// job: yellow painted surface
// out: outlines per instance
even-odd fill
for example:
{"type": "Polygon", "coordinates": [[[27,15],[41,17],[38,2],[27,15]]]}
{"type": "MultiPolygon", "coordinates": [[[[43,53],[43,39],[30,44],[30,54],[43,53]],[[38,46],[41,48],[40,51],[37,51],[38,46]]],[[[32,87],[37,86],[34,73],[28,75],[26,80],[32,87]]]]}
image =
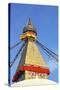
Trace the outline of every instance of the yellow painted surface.
{"type": "Polygon", "coordinates": [[[23,39],[27,37],[32,37],[36,39],[36,35],[34,34],[26,33],[22,35],[21,34],[20,39],[23,39]]]}
{"type": "Polygon", "coordinates": [[[47,63],[46,65],[45,61],[42,56],[38,48],[35,44],[34,42],[28,41],[27,49],[25,61],[25,64],[38,65],[43,67],[47,67],[47,63]]]}

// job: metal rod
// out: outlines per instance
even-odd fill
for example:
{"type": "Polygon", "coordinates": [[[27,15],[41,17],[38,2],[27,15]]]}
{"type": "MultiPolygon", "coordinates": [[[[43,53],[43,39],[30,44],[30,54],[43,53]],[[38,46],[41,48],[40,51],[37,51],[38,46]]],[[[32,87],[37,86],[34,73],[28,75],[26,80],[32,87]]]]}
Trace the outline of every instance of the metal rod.
{"type": "Polygon", "coordinates": [[[9,48],[11,49],[15,48],[17,46],[21,43],[21,41],[17,43],[11,47],[9,48]]]}
{"type": "Polygon", "coordinates": [[[25,45],[25,43],[23,43],[23,44],[20,48],[14,59],[10,65],[11,68],[12,66],[16,60],[18,56],[19,55],[21,50],[22,50],[25,45]]]}
{"type": "Polygon", "coordinates": [[[51,54],[51,50],[50,50],[43,45],[37,40],[36,39],[36,44],[37,42],[40,46],[41,47],[52,57],[55,58],[56,61],[58,61],[58,58],[56,56],[58,55],[54,55],[56,54],[52,52],[51,54]],[[53,54],[52,55],[52,53],[53,53],[53,54]]]}

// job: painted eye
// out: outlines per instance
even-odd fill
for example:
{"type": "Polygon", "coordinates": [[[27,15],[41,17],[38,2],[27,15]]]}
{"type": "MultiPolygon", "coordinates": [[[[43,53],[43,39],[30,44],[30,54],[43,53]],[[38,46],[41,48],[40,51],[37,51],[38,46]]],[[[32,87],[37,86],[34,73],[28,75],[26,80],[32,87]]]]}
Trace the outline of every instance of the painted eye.
{"type": "Polygon", "coordinates": [[[41,78],[42,78],[46,75],[43,74],[41,74],[41,78]]]}
{"type": "Polygon", "coordinates": [[[32,76],[36,76],[36,73],[34,72],[32,72],[32,76]]]}
{"type": "Polygon", "coordinates": [[[38,76],[41,76],[41,73],[39,73],[38,76]]]}

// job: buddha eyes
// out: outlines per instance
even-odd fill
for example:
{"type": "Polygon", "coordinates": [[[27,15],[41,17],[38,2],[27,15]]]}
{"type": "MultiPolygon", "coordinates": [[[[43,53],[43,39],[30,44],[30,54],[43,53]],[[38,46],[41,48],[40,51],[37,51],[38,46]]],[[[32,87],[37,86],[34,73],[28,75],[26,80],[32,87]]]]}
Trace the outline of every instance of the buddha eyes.
{"type": "Polygon", "coordinates": [[[45,73],[40,73],[32,72],[28,72],[28,73],[30,77],[31,78],[35,79],[36,78],[46,78],[47,76],[47,74],[45,73]]]}

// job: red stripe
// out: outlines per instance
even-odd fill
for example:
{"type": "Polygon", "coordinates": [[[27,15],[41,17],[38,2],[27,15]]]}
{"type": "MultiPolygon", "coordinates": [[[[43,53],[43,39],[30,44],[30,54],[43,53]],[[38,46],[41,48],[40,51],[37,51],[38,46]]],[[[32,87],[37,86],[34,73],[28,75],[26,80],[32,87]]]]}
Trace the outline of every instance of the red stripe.
{"type": "Polygon", "coordinates": [[[39,67],[41,66],[38,67],[31,65],[27,66],[20,66],[19,70],[17,71],[13,78],[13,81],[17,81],[19,77],[18,76],[24,71],[30,71],[40,73],[45,73],[50,74],[50,73],[49,69],[44,67],[39,67]]]}
{"type": "Polygon", "coordinates": [[[48,68],[39,67],[31,66],[20,66],[20,70],[23,71],[27,71],[25,70],[30,71],[31,71],[39,73],[45,73],[49,74],[50,72],[48,68]]]}

